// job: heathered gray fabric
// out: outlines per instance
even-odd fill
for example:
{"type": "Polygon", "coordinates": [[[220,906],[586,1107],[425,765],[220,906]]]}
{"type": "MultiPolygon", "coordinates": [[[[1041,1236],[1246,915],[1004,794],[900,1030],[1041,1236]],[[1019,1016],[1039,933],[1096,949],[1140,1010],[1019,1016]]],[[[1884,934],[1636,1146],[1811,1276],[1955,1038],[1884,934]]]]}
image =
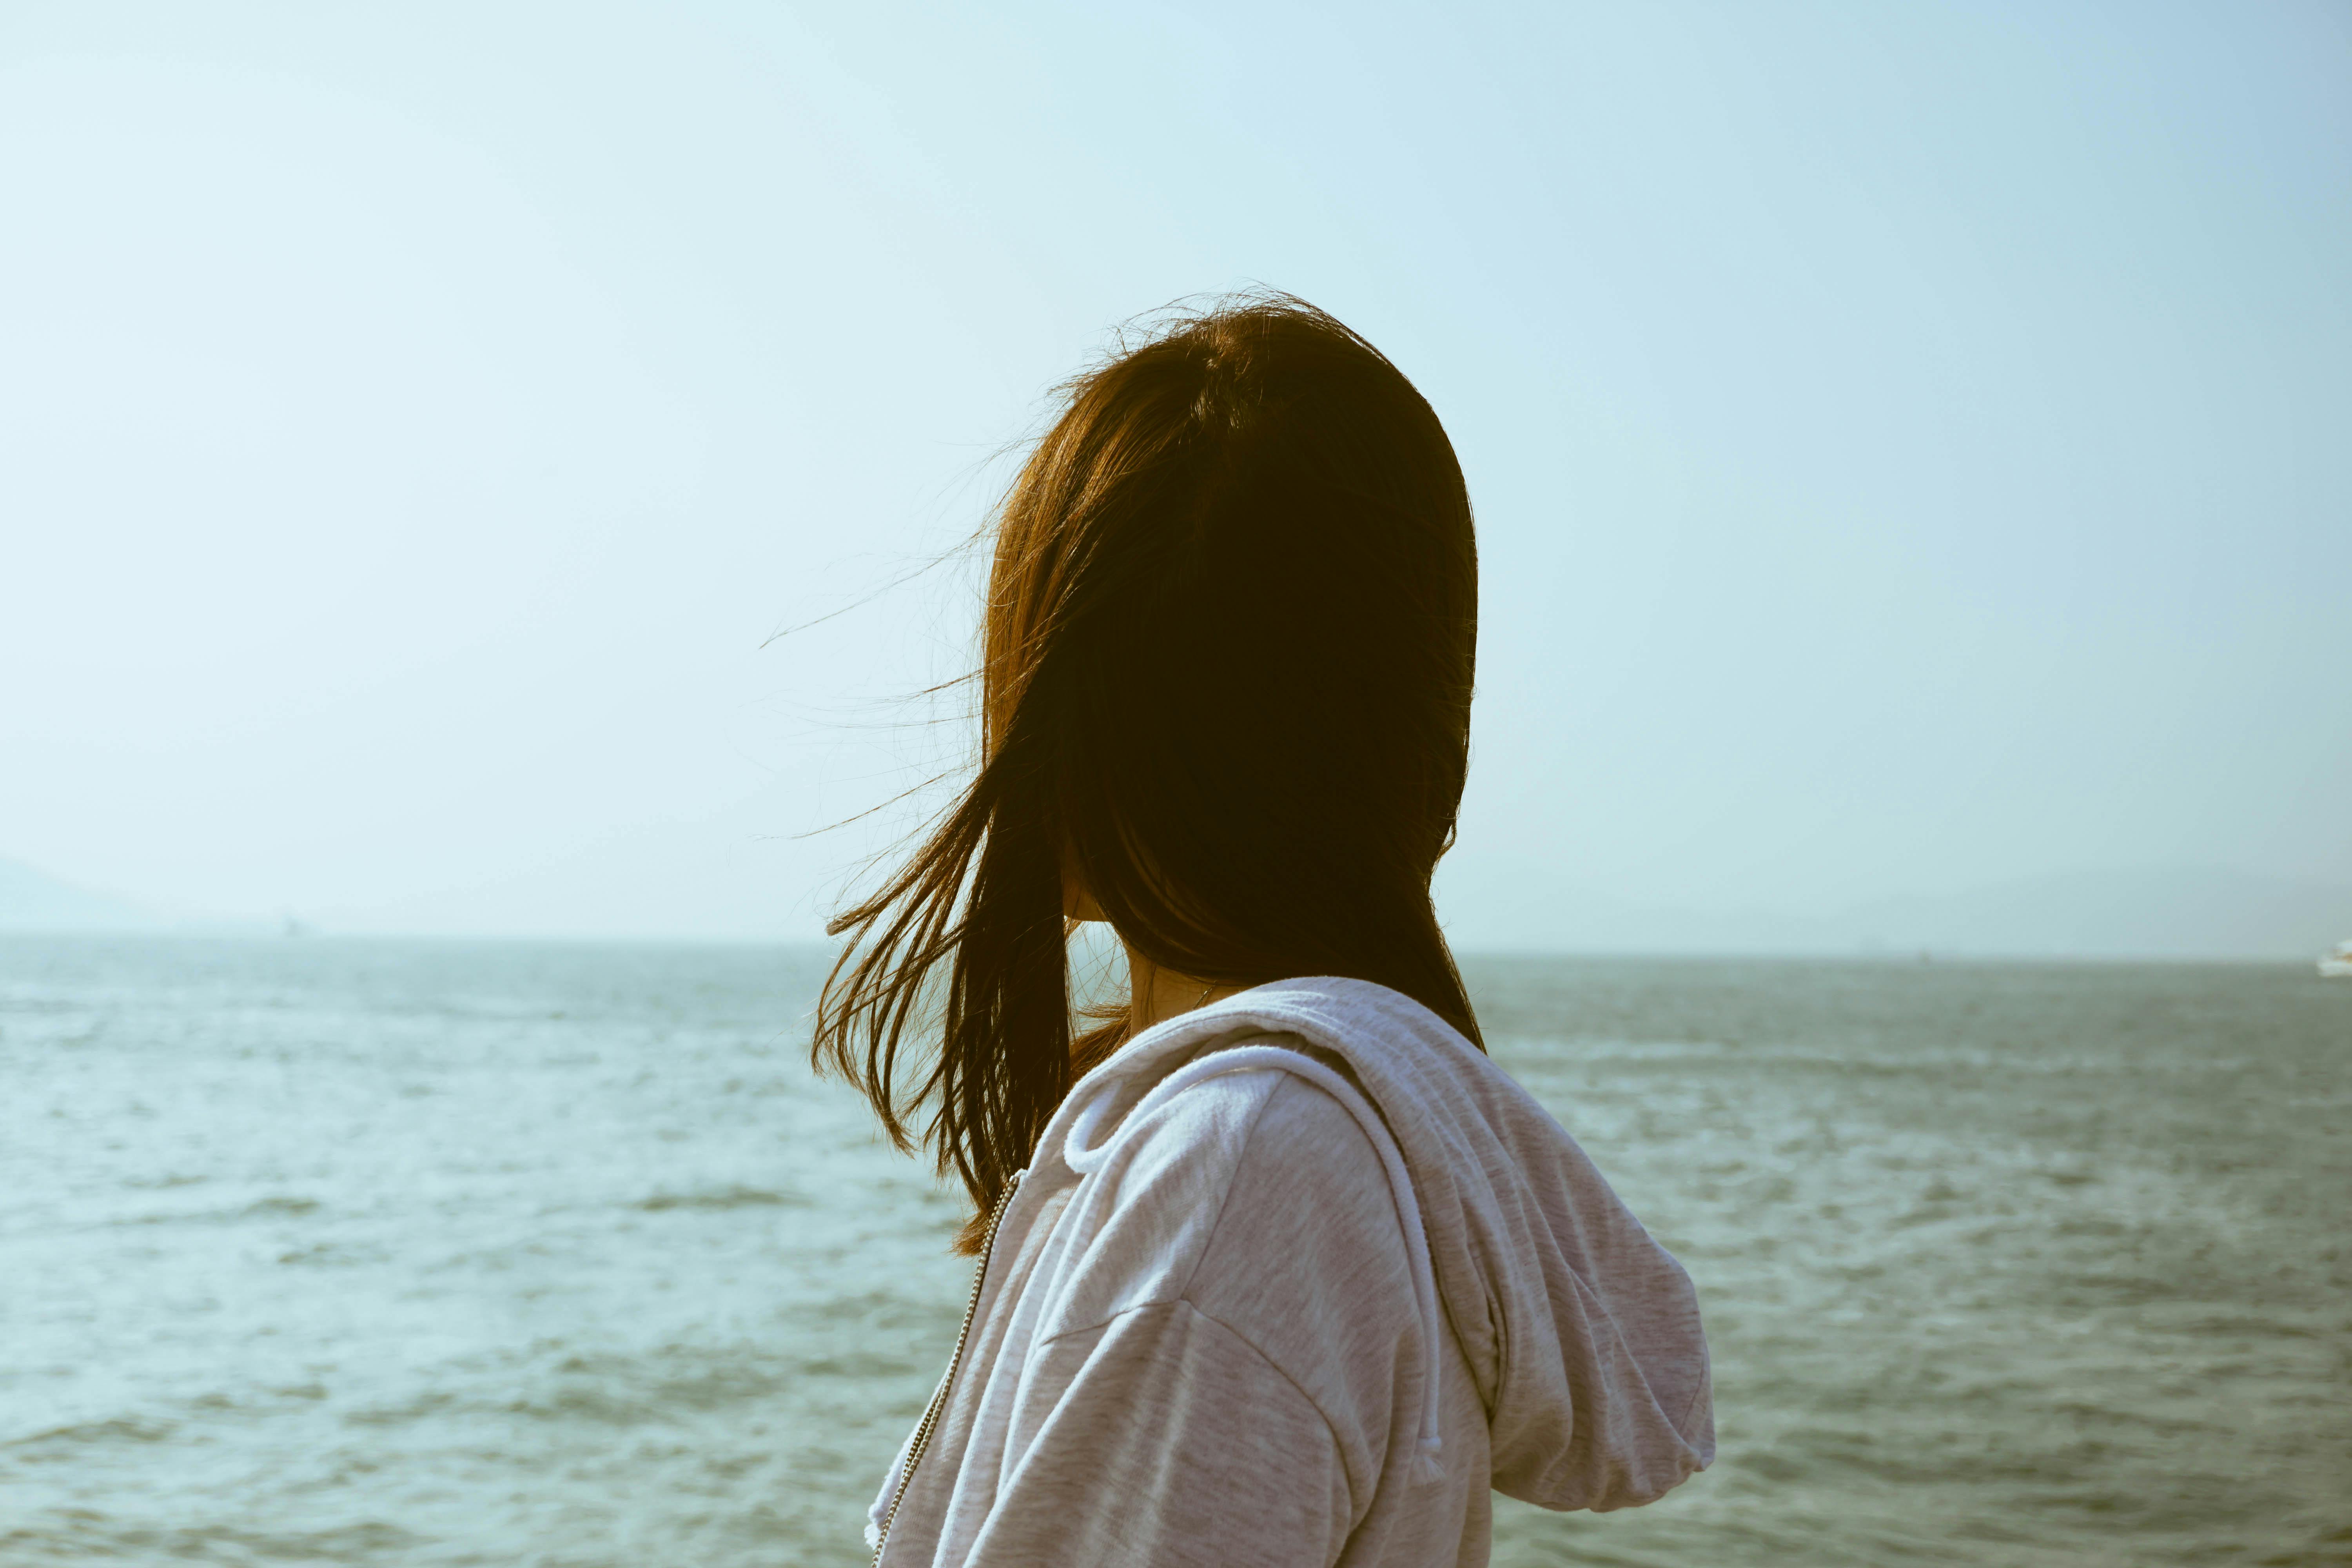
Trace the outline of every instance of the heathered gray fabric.
{"type": "MultiPolygon", "coordinates": [[[[1712,1460],[1714,1442],[1706,1348],[1692,1286],[1549,1114],[1454,1030],[1408,997],[1366,982],[1317,977],[1262,986],[1182,1016],[1140,1036],[1080,1083],[1055,1118],[1002,1225],[968,1346],[940,1426],[907,1488],[881,1561],[891,1568],[1120,1563],[1428,1568],[1487,1561],[1490,1488],[1554,1509],[1624,1507],[1651,1500],[1712,1460]],[[1151,1089],[1197,1061],[1186,1075],[1217,1072],[1131,1114],[1151,1089]],[[1415,1297],[1415,1272],[1435,1282],[1436,1342],[1415,1297]],[[1424,1416],[1443,1447],[1422,1454],[1424,1416]]],[[[873,1510],[877,1525],[899,1483],[896,1465],[873,1510]]]]}

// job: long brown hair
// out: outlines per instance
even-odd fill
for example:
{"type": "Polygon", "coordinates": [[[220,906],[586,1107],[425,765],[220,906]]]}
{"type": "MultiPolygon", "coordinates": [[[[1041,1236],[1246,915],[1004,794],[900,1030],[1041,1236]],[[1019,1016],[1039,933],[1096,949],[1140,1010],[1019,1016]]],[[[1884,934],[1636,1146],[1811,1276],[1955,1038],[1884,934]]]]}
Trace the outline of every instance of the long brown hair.
{"type": "Polygon", "coordinates": [[[1074,1039],[1067,975],[1064,868],[1087,889],[1124,942],[1160,968],[1229,986],[1319,973],[1372,980],[1420,1001],[1476,1043],[1477,1024],[1433,909],[1430,877],[1453,836],[1467,767],[1477,602],[1472,510],[1456,458],[1436,415],[1403,374],[1360,335],[1300,300],[1268,294],[1180,315],[1061,388],[1060,415],[1026,459],[997,511],[982,668],[981,759],[970,785],[904,866],[827,927],[851,935],[819,998],[812,1057],[857,1084],[900,1150],[925,1144],[987,1213],[1077,1077],[1128,1037],[1125,1008],[1097,1010],[1097,1026],[1074,1039]],[[938,1050],[912,1068],[901,1054],[936,1012],[938,1050]]]}

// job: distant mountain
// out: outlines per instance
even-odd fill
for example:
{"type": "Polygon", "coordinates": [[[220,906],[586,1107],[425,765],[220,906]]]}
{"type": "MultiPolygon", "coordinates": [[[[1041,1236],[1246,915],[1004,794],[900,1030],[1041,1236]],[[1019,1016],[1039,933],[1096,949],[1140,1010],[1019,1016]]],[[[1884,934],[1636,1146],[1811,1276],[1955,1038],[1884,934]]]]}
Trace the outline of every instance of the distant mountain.
{"type": "Polygon", "coordinates": [[[171,929],[173,921],[132,901],[62,881],[22,862],[0,857],[0,932],[135,932],[171,929]]]}
{"type": "MultiPolygon", "coordinates": [[[[1449,936],[1461,952],[1832,955],[1877,952],[1996,957],[2308,960],[2352,935],[2352,888],[2215,868],[2084,868],[1957,891],[1870,900],[1831,913],[1681,909],[1630,901],[1585,889],[1517,877],[1439,889],[1449,936]]],[[[665,840],[659,871],[674,882],[680,864],[709,868],[697,908],[730,917],[723,925],[697,929],[687,908],[635,909],[635,931],[618,909],[592,908],[595,888],[625,889],[655,880],[635,862],[562,868],[570,877],[524,889],[488,889],[467,897],[462,924],[442,905],[408,913],[406,920],[331,921],[334,928],[593,936],[647,933],[703,936],[768,935],[753,919],[782,924],[791,900],[774,892],[806,876],[805,866],[773,866],[758,901],[736,897],[749,843],[739,835],[683,847],[705,851],[692,858],[665,840]],[[574,894],[574,908],[604,916],[565,931],[544,920],[545,894],[555,888],[574,894]]],[[[0,932],[190,932],[221,935],[295,934],[292,921],[182,917],[61,880],[21,862],[0,858],[0,932]]]]}
{"type": "Polygon", "coordinates": [[[2145,868],[2076,871],[2003,883],[1950,895],[1878,900],[1848,910],[1835,923],[1858,942],[1957,952],[2195,958],[2309,958],[2352,935],[2352,889],[2270,878],[2219,868],[2145,868]]]}
{"type": "Polygon", "coordinates": [[[2352,889],[2215,868],[2160,868],[2076,870],[1998,883],[1956,892],[1876,899],[1826,914],[1706,911],[1641,904],[1580,889],[1549,887],[1441,899],[1453,941],[1462,949],[1641,953],[1808,954],[1918,952],[1970,956],[2292,960],[2310,958],[2352,935],[2352,889]]]}

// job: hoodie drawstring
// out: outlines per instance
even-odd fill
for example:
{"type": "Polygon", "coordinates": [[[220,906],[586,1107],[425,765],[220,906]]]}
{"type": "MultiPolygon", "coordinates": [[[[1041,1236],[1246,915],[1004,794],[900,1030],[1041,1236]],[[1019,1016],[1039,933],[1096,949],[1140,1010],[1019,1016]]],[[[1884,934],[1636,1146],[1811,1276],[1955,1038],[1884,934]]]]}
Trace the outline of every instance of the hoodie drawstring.
{"type": "MultiPolygon", "coordinates": [[[[1433,1271],[1417,1197],[1399,1146],[1385,1122],[1356,1087],[1329,1067],[1295,1051],[1273,1046],[1247,1046],[1213,1052],[1192,1061],[1154,1084],[1120,1123],[1120,1131],[1137,1126],[1147,1115],[1192,1085],[1229,1073],[1265,1070],[1284,1071],[1320,1087],[1350,1112],[1381,1159],[1402,1227],[1422,1333],[1424,1375],[1414,1481],[1443,1479],[1439,1377],[1444,1342],[1433,1271]]],[[[1098,1167],[1119,1141],[1118,1131],[1100,1144],[1091,1142],[1110,1112],[1118,1083],[1105,1083],[1079,1108],[1064,1142],[1063,1159],[1080,1176],[1098,1167]]]]}

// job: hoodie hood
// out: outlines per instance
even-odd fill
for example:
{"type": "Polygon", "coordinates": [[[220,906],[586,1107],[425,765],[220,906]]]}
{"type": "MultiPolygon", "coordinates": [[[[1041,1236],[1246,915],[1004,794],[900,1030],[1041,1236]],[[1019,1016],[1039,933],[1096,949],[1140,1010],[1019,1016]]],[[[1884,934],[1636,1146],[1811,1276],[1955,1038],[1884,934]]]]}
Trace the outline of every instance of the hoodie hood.
{"type": "Polygon", "coordinates": [[[1139,1035],[1079,1082],[1047,1130],[1039,1152],[1082,1172],[1100,1157],[1097,1128],[1126,1118],[1141,1100],[1218,1071],[1270,1066],[1282,1054],[1346,1102],[1360,1089],[1368,1132],[1390,1166],[1409,1246],[1426,1244],[1425,1321],[1439,1313],[1462,1347],[1488,1420],[1494,1489],[1547,1508],[1607,1510],[1649,1502],[1712,1461],[1714,1440],[1707,1356],[1694,1289],[1684,1268],[1646,1232],[1559,1123],[1455,1029],[1412,998],[1368,981],[1318,976],[1269,984],[1189,1012],[1139,1035]],[[1268,1033],[1298,1037],[1306,1052],[1236,1051],[1231,1065],[1205,1058],[1268,1033]]]}

